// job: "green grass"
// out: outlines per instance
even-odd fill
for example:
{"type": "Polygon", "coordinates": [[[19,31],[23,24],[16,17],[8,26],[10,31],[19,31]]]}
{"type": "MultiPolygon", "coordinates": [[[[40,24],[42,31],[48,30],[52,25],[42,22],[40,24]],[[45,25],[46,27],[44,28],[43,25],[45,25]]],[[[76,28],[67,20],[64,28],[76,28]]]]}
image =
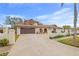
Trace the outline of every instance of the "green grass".
{"type": "Polygon", "coordinates": [[[77,47],[79,48],[79,36],[77,36],[76,40],[76,44],[72,44],[75,42],[73,42],[73,38],[66,38],[61,40],[61,39],[57,41],[62,43],[65,44],[72,46],[77,47]]]}
{"type": "Polygon", "coordinates": [[[19,38],[19,37],[20,36],[15,34],[15,41],[19,38]]]}

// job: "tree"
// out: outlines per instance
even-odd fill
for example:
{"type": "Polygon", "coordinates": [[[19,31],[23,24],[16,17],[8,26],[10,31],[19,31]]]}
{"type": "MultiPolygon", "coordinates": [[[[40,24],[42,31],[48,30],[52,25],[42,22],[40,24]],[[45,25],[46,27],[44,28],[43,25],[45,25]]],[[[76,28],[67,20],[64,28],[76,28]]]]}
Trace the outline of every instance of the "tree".
{"type": "MultiPolygon", "coordinates": [[[[77,3],[74,3],[74,33],[73,38],[73,42],[76,42],[76,38],[77,30],[76,31],[77,25],[77,3]]],[[[61,5],[62,8],[63,4],[63,2],[61,5]]]]}
{"type": "Polygon", "coordinates": [[[66,28],[68,31],[69,36],[70,34],[70,32],[71,26],[67,25],[65,25],[63,26],[64,30],[64,33],[66,28]]]}
{"type": "Polygon", "coordinates": [[[15,28],[15,25],[19,23],[22,23],[23,22],[21,18],[16,17],[6,16],[5,24],[7,25],[11,25],[12,28],[15,28]]]}
{"type": "Polygon", "coordinates": [[[4,24],[9,25],[11,24],[10,16],[6,16],[6,19],[4,24]]]}
{"type": "Polygon", "coordinates": [[[21,18],[17,17],[6,16],[5,24],[7,25],[11,25],[11,28],[15,29],[15,33],[17,33],[17,29],[16,24],[24,22],[23,21],[21,18]]]}
{"type": "Polygon", "coordinates": [[[73,35],[74,42],[76,40],[76,36],[77,32],[76,28],[77,26],[77,7],[75,2],[74,5],[74,37],[73,35]]]}

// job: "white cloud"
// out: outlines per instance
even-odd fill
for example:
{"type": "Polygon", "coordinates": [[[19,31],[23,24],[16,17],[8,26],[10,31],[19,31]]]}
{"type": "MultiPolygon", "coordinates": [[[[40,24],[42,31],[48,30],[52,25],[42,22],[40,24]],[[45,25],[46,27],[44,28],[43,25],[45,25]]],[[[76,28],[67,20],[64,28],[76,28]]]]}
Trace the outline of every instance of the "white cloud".
{"type": "Polygon", "coordinates": [[[69,8],[64,8],[60,10],[55,12],[54,15],[59,15],[63,13],[69,12],[71,9],[69,8]]]}
{"type": "MultiPolygon", "coordinates": [[[[54,19],[52,18],[56,19],[55,17],[57,17],[57,19],[60,18],[61,18],[60,15],[64,16],[63,15],[63,14],[66,15],[66,13],[70,11],[70,8],[64,8],[60,10],[50,14],[38,16],[34,18],[41,19],[48,19],[46,18],[54,19]]],[[[68,15],[68,14],[67,13],[67,15],[68,15]]]]}
{"type": "Polygon", "coordinates": [[[43,16],[38,16],[34,18],[41,19],[45,19],[49,17],[49,15],[41,15],[43,16]]]}
{"type": "MultiPolygon", "coordinates": [[[[66,25],[64,24],[68,25],[66,24],[73,26],[73,17],[74,13],[73,15],[73,10],[69,8],[64,8],[62,9],[50,14],[38,16],[36,17],[34,17],[45,24],[57,24],[59,26],[66,25]]],[[[78,16],[79,18],[79,15],[78,16]]],[[[78,22],[79,22],[79,21],[78,20],[78,22]]]]}

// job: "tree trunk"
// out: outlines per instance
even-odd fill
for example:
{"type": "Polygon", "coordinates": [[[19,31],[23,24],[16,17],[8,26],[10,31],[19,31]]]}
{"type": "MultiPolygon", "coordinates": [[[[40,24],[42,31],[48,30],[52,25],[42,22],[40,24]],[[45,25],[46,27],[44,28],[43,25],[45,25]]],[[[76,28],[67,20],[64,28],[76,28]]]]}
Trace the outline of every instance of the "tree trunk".
{"type": "Polygon", "coordinates": [[[77,23],[77,7],[75,2],[74,5],[74,31],[73,40],[74,44],[76,41],[76,37],[77,29],[76,31],[77,23]]]}

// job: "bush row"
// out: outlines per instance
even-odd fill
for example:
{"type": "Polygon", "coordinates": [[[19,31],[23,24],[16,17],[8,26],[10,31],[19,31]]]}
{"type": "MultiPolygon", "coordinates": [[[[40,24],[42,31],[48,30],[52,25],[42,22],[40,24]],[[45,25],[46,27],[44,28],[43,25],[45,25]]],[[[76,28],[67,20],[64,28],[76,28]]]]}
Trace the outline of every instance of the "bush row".
{"type": "MultiPolygon", "coordinates": [[[[68,34],[66,35],[58,35],[53,37],[49,37],[50,39],[59,38],[65,37],[68,36],[73,36],[75,34],[70,34],[72,35],[68,34]]],[[[76,34],[79,35],[79,33],[76,34]]]]}

